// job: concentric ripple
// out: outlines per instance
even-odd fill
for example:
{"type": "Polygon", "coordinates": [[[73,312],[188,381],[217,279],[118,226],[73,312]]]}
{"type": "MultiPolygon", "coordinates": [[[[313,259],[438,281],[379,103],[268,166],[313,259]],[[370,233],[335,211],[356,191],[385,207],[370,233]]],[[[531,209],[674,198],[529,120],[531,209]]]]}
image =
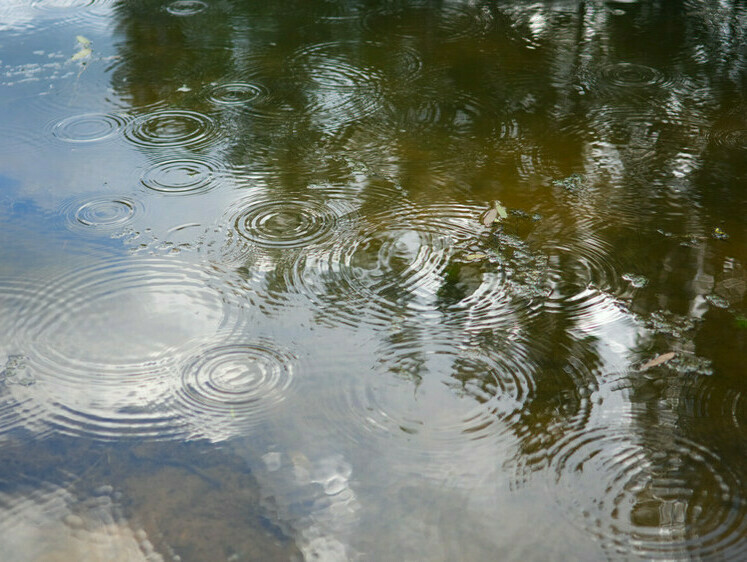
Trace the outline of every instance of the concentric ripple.
{"type": "Polygon", "coordinates": [[[317,302],[320,309],[338,320],[355,325],[364,320],[376,323],[389,324],[393,315],[419,314],[429,310],[437,314],[436,294],[456,240],[465,238],[471,216],[462,209],[457,209],[454,217],[418,213],[415,208],[401,207],[388,212],[369,216],[368,221],[327,252],[305,255],[294,264],[294,269],[288,272],[289,283],[317,302]],[[461,222],[463,229],[454,228],[461,222]]]}
{"type": "Polygon", "coordinates": [[[606,94],[619,95],[648,95],[657,91],[666,91],[670,88],[677,86],[684,87],[684,84],[680,84],[675,78],[671,78],[656,68],[640,64],[624,62],[606,64],[598,69],[596,73],[588,76],[588,82],[585,86],[591,90],[606,94]]]}
{"type": "Polygon", "coordinates": [[[94,28],[105,29],[110,21],[113,0],[33,0],[30,4],[40,17],[46,19],[52,24],[58,26],[77,26],[73,29],[89,29],[94,28]]]}
{"type": "Polygon", "coordinates": [[[127,139],[138,147],[151,148],[169,148],[188,147],[193,148],[197,146],[208,144],[216,138],[218,131],[216,124],[212,118],[202,113],[190,110],[172,109],[156,109],[133,120],[125,130],[125,135],[127,139]]]}
{"type": "Polygon", "coordinates": [[[367,30],[392,36],[414,37],[422,34],[424,29],[423,22],[428,20],[430,28],[436,28],[445,41],[468,37],[472,38],[481,36],[491,31],[495,26],[494,20],[488,8],[484,6],[476,6],[461,4],[447,4],[439,7],[438,14],[438,20],[434,22],[434,14],[432,9],[426,5],[407,6],[403,9],[383,8],[373,12],[364,19],[364,26],[367,30]]]}
{"type": "Polygon", "coordinates": [[[247,82],[231,82],[218,84],[212,87],[209,94],[208,99],[212,102],[218,105],[233,106],[244,106],[262,97],[268,95],[266,89],[260,85],[247,82]]]}
{"type": "Polygon", "coordinates": [[[74,271],[46,286],[35,306],[28,309],[26,325],[21,325],[20,349],[27,350],[29,368],[36,374],[35,399],[41,401],[58,430],[103,438],[124,435],[166,437],[181,432],[181,424],[170,407],[169,383],[177,373],[178,351],[195,339],[237,326],[240,318],[240,305],[221,282],[227,277],[214,267],[210,271],[173,260],[144,259],[131,261],[109,261],[88,269],[74,271]]]}
{"type": "Polygon", "coordinates": [[[128,121],[124,116],[112,113],[87,113],[68,117],[56,123],[52,128],[52,134],[61,141],[75,143],[93,143],[111,139],[122,132],[128,121]]]}
{"type": "Polygon", "coordinates": [[[391,77],[400,80],[410,80],[419,72],[421,64],[419,56],[414,51],[404,50],[395,57],[387,58],[388,52],[384,44],[369,41],[361,45],[344,42],[330,42],[317,44],[299,50],[291,60],[290,68],[306,89],[302,93],[306,100],[306,111],[313,115],[318,115],[326,119],[350,121],[372,114],[381,108],[383,103],[384,79],[391,77]]]}
{"type": "Polygon", "coordinates": [[[229,238],[237,247],[256,246],[271,249],[285,249],[306,247],[313,244],[318,244],[334,236],[336,228],[343,217],[351,211],[349,206],[306,196],[295,196],[287,201],[272,199],[267,195],[257,197],[252,197],[241,199],[230,206],[226,213],[229,229],[229,238]]]}
{"type": "Polygon", "coordinates": [[[195,155],[191,155],[183,157],[173,157],[154,162],[143,174],[140,181],[148,189],[159,193],[185,195],[200,194],[211,190],[219,185],[223,170],[221,162],[212,158],[195,155]]]}
{"type": "Polygon", "coordinates": [[[456,204],[413,207],[406,204],[386,212],[370,215],[336,245],[323,253],[303,254],[287,273],[287,284],[311,298],[327,319],[356,326],[362,322],[389,325],[393,318],[417,317],[444,326],[458,327],[462,330],[514,325],[531,307],[539,292],[527,290],[534,285],[542,285],[540,267],[544,261],[538,262],[518,240],[510,237],[495,240],[479,220],[484,209],[456,204]]]}
{"type": "Polygon", "coordinates": [[[166,5],[165,10],[170,14],[177,16],[189,16],[197,14],[207,9],[208,5],[204,2],[200,0],[176,0],[166,5]]]}
{"type": "Polygon", "coordinates": [[[552,467],[556,480],[552,488],[561,504],[589,531],[599,536],[606,546],[616,552],[649,558],[743,559],[747,551],[744,539],[747,528],[747,499],[744,495],[744,482],[738,475],[731,472],[715,454],[703,446],[662,430],[647,430],[645,435],[638,437],[627,429],[603,428],[567,435],[552,452],[552,467]]]}
{"type": "Polygon", "coordinates": [[[747,151],[747,127],[743,128],[718,128],[711,131],[708,136],[711,143],[716,146],[723,149],[737,151],[747,151]]]}
{"type": "Polygon", "coordinates": [[[177,407],[184,412],[187,420],[199,431],[209,424],[211,439],[219,438],[220,432],[216,432],[217,427],[229,428],[239,426],[244,427],[259,424],[285,397],[294,377],[297,360],[292,353],[265,339],[249,340],[230,336],[212,338],[213,344],[204,345],[194,351],[193,355],[181,367],[181,384],[176,393],[178,403],[177,407]]]}
{"type": "MultiPolygon", "coordinates": [[[[534,380],[519,362],[495,352],[450,345],[446,343],[420,342],[427,349],[418,349],[418,342],[410,341],[396,347],[384,349],[381,359],[373,370],[353,365],[338,384],[330,385],[320,409],[347,438],[366,447],[401,448],[409,453],[399,458],[403,461],[413,455],[416,459],[451,456],[458,450],[492,445],[511,435],[510,429],[534,391],[534,380]],[[334,420],[348,420],[342,424],[334,420]]],[[[513,348],[519,357],[524,355],[520,344],[513,348]]],[[[336,355],[336,360],[344,360],[344,353],[336,355]]]]}
{"type": "Polygon", "coordinates": [[[74,230],[99,231],[115,231],[123,227],[133,220],[140,207],[135,201],[127,197],[118,197],[102,197],[88,198],[83,201],[77,200],[71,202],[65,206],[64,211],[67,218],[67,226],[74,230]]]}

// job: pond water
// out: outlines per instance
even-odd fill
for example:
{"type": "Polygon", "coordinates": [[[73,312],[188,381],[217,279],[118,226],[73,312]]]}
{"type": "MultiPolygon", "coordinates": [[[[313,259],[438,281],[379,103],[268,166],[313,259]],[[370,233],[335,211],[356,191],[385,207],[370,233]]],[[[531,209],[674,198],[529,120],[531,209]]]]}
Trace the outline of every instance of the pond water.
{"type": "Polygon", "coordinates": [[[500,1],[6,0],[0,7],[0,537],[7,560],[393,560],[745,559],[747,549],[747,5],[735,0],[547,2],[500,1]]]}

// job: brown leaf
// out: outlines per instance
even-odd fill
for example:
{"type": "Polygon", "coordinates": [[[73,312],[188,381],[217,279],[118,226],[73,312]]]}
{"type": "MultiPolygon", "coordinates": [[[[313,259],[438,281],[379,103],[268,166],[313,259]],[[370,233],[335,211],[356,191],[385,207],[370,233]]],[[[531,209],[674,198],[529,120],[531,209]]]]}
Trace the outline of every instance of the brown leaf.
{"type": "Polygon", "coordinates": [[[485,226],[489,226],[494,223],[498,215],[498,210],[494,208],[489,210],[482,216],[481,221],[485,226]]]}
{"type": "Polygon", "coordinates": [[[649,361],[643,365],[640,369],[642,371],[659,365],[669,361],[675,357],[676,353],[674,352],[668,352],[657,357],[649,361]]]}

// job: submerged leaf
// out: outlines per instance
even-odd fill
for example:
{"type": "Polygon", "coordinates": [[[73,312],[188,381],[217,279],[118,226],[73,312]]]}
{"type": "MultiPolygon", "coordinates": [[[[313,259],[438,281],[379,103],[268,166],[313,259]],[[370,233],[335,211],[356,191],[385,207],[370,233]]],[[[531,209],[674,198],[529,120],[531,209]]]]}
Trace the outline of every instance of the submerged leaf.
{"type": "Polygon", "coordinates": [[[502,206],[499,202],[495,201],[494,200],[493,204],[496,211],[498,215],[501,219],[504,219],[508,217],[508,214],[506,208],[502,206]]]}
{"type": "Polygon", "coordinates": [[[640,369],[642,371],[659,365],[669,361],[675,357],[675,352],[668,352],[657,357],[649,361],[643,365],[640,369]]]}
{"type": "Polygon", "coordinates": [[[91,43],[89,39],[82,35],[76,35],[76,40],[81,47],[86,48],[90,47],[91,43]]]}
{"type": "Polygon", "coordinates": [[[501,205],[497,200],[492,202],[493,207],[487,211],[482,215],[481,221],[485,226],[489,226],[496,222],[499,222],[504,219],[508,217],[508,213],[505,207],[501,205]]]}
{"type": "Polygon", "coordinates": [[[70,60],[72,61],[76,61],[84,59],[89,57],[92,53],[92,49],[87,47],[80,50],[72,56],[70,60]]]}
{"type": "Polygon", "coordinates": [[[464,260],[468,262],[480,261],[486,259],[488,255],[481,252],[476,252],[474,253],[469,253],[465,255],[464,256],[464,260]]]}
{"type": "Polygon", "coordinates": [[[489,226],[493,224],[496,220],[498,215],[498,211],[494,208],[484,213],[481,219],[481,221],[485,226],[489,226]]]}

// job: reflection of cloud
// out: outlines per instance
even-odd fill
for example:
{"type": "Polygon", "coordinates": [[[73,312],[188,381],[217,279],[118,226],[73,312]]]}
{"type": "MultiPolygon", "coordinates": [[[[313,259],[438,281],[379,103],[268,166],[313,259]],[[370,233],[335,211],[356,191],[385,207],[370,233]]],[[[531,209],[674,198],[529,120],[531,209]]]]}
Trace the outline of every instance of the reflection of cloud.
{"type": "Polygon", "coordinates": [[[0,541],[3,545],[3,560],[32,560],[38,562],[61,562],[73,560],[80,562],[110,561],[115,562],[156,562],[164,559],[152,550],[152,546],[142,530],[134,530],[118,513],[119,509],[110,495],[102,495],[82,501],[61,487],[41,485],[38,489],[14,497],[4,493],[1,499],[4,509],[0,510],[0,519],[5,523],[0,526],[0,541]]]}

